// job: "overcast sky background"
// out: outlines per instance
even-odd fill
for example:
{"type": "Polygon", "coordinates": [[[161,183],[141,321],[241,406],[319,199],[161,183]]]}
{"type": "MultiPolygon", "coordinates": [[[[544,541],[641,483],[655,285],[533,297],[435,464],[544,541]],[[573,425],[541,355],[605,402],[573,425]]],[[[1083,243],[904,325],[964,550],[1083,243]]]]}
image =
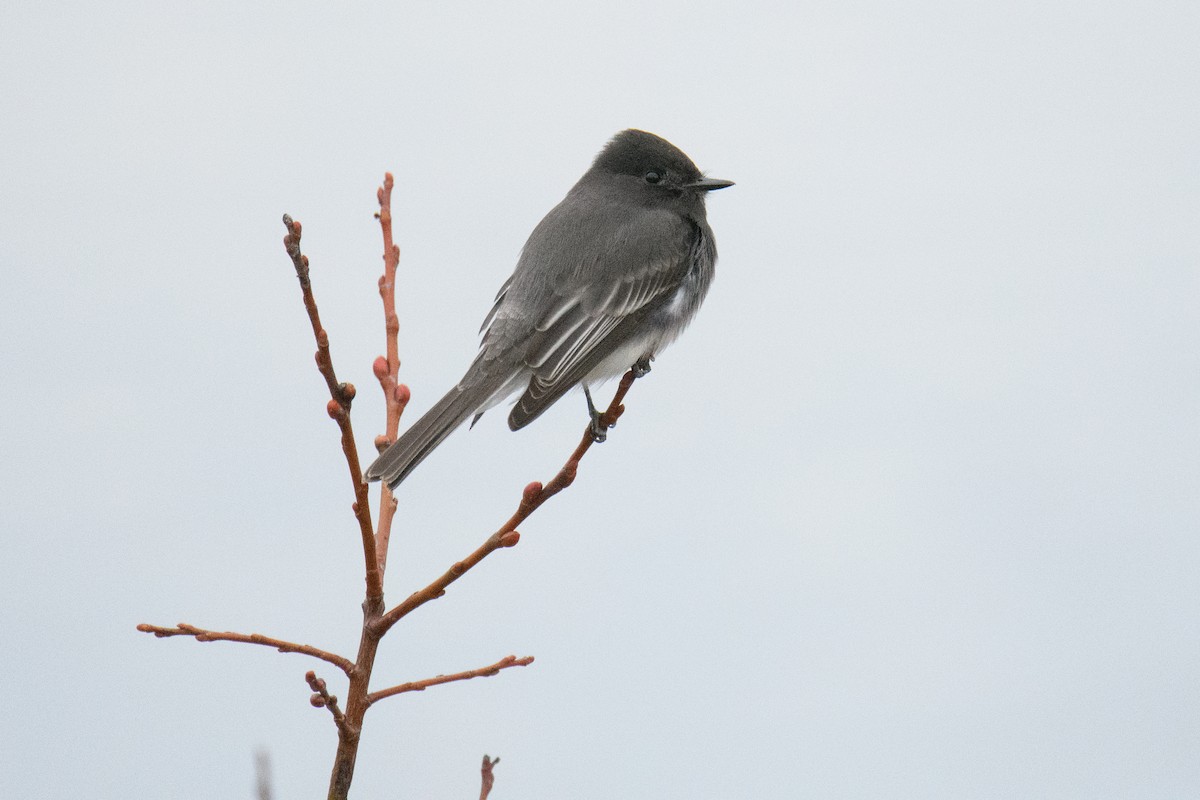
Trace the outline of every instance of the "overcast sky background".
{"type": "MultiPolygon", "coordinates": [[[[354,419],[363,452],[382,428],[382,401],[369,367],[383,346],[374,188],[394,172],[403,379],[414,390],[409,423],[459,377],[474,354],[477,328],[529,233],[616,130],[638,126],[669,138],[712,175],[738,181],[708,203],[721,254],[716,285],[692,329],[631,392],[621,426],[585,459],[578,482],[523,525],[521,546],[495,555],[386,638],[376,666],[376,687],[490,664],[506,654],[537,656],[534,666],[385,701],[369,713],[353,787],[358,798],[474,798],[482,754],[501,755],[493,798],[1175,798],[1200,796],[1200,324],[1200,8],[1194,2],[528,3],[212,4],[12,2],[0,12],[0,349],[6,386],[0,423],[0,594],[4,724],[0,726],[0,797],[252,798],[254,751],[269,750],[279,799],[323,796],[336,738],[328,713],[309,707],[303,673],[315,666],[344,697],[344,683],[325,665],[261,648],[139,635],[140,621],[267,633],[354,655],[363,585],[350,488],[292,268],[281,247],[283,212],[299,218],[339,376],[359,386],[354,419]]],[[[471,551],[510,514],[526,482],[549,479],[577,441],[586,413],[575,394],[518,435],[495,412],[450,438],[404,486],[385,590],[393,604],[471,551]]]]}

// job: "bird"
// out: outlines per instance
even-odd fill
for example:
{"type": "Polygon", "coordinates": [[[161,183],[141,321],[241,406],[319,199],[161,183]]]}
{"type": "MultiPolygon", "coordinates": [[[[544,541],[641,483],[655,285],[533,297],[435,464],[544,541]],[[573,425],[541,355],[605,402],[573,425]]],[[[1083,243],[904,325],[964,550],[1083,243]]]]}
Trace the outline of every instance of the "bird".
{"type": "Polygon", "coordinates": [[[633,369],[640,376],[650,369],[650,361],[685,330],[702,304],[714,278],[718,250],[706,216],[706,194],[734,185],[732,181],[706,177],[686,154],[665,139],[642,130],[628,128],[610,139],[578,181],[536,227],[523,247],[512,275],[502,284],[482,324],[480,350],[460,381],[370,464],[365,476],[395,489],[447,436],[472,417],[472,427],[486,411],[520,392],[507,420],[513,432],[531,423],[572,388],[583,385],[595,439],[602,442],[604,433],[588,387],[633,369]]]}

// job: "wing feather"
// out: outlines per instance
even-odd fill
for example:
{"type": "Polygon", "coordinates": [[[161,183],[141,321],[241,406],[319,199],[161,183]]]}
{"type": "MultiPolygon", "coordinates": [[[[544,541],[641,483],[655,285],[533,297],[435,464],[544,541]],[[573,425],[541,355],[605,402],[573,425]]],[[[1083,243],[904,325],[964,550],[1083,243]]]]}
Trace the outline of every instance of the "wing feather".
{"type": "Polygon", "coordinates": [[[669,209],[653,210],[620,202],[594,205],[587,215],[579,215],[579,204],[569,197],[545,218],[531,237],[511,278],[501,289],[484,325],[482,351],[499,350],[517,354],[529,377],[526,391],[509,417],[510,427],[519,427],[537,416],[599,364],[642,332],[631,317],[642,318],[679,288],[691,265],[696,228],[686,219],[669,209]]]}
{"type": "Polygon", "coordinates": [[[545,325],[538,324],[538,334],[531,338],[524,361],[539,381],[552,383],[571,370],[575,363],[587,357],[594,347],[602,347],[606,337],[621,320],[676,288],[682,275],[675,263],[662,261],[644,267],[639,273],[606,287],[587,286],[599,300],[589,302],[587,291],[576,294],[573,298],[564,298],[545,325]]]}

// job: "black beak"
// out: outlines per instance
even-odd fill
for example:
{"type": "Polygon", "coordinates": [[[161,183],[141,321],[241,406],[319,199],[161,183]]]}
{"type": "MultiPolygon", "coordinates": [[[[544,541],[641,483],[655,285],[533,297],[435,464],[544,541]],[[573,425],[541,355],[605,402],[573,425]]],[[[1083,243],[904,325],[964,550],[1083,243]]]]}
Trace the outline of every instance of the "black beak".
{"type": "Polygon", "coordinates": [[[726,188],[735,185],[733,181],[707,177],[690,183],[685,184],[685,188],[691,188],[707,192],[726,188]]]}

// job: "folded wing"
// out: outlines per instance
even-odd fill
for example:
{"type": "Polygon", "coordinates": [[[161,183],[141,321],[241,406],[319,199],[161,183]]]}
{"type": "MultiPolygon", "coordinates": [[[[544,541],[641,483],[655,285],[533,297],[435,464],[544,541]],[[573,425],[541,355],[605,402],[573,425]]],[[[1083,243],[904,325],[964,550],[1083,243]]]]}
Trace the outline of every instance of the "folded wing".
{"type": "Polygon", "coordinates": [[[566,277],[555,285],[525,347],[525,364],[532,373],[530,384],[509,415],[509,425],[514,431],[528,424],[611,355],[644,333],[642,324],[651,313],[671,298],[690,268],[693,228],[675,214],[639,215],[637,224],[622,225],[605,239],[605,247],[579,248],[577,252],[597,254],[589,262],[577,263],[573,269],[558,272],[566,277]]]}

